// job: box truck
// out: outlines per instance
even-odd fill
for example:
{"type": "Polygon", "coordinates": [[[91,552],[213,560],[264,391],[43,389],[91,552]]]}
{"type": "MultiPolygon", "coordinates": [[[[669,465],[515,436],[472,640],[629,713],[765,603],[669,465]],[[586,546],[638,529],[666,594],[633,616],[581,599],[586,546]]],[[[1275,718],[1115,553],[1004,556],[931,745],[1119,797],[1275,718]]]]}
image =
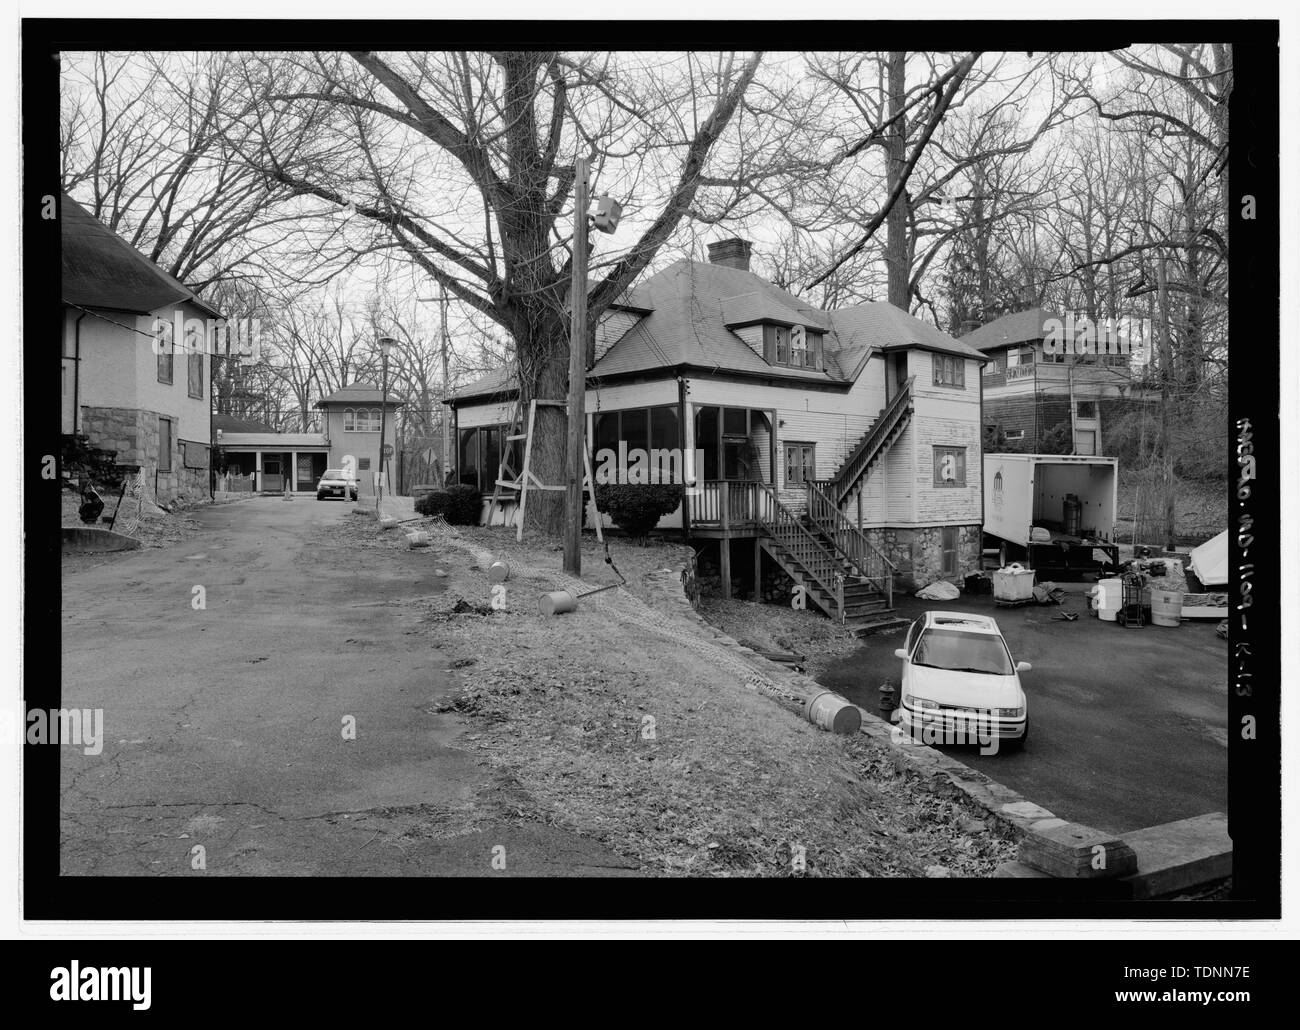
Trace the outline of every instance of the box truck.
{"type": "Polygon", "coordinates": [[[1018,561],[1040,571],[1039,579],[1097,572],[1118,567],[1118,547],[1115,541],[1118,474],[1118,459],[1093,456],[1026,454],[984,454],[984,547],[997,550],[999,567],[1018,561]]]}

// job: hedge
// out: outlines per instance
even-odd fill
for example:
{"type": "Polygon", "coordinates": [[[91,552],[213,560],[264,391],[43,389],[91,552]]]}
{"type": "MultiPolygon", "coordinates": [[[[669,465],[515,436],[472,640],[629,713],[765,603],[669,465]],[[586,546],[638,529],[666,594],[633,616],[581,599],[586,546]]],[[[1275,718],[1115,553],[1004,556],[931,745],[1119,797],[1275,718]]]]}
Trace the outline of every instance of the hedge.
{"type": "Polygon", "coordinates": [[[418,514],[426,516],[441,515],[449,525],[477,525],[480,519],[481,507],[480,495],[476,487],[464,484],[456,484],[446,488],[430,491],[417,498],[415,502],[415,509],[418,514]]]}

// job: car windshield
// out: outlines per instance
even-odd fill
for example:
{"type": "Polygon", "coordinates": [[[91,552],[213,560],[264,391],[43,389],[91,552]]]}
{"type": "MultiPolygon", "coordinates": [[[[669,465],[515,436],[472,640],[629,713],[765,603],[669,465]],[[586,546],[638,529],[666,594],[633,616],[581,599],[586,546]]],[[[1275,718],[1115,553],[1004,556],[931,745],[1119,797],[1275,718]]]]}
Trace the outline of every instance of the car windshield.
{"type": "Polygon", "coordinates": [[[346,480],[346,477],[343,471],[339,470],[327,470],[324,474],[322,478],[326,480],[346,480]]]}
{"type": "Polygon", "coordinates": [[[949,670],[1008,676],[1013,672],[1008,652],[1001,638],[997,635],[931,628],[923,634],[912,657],[913,664],[949,670]]]}

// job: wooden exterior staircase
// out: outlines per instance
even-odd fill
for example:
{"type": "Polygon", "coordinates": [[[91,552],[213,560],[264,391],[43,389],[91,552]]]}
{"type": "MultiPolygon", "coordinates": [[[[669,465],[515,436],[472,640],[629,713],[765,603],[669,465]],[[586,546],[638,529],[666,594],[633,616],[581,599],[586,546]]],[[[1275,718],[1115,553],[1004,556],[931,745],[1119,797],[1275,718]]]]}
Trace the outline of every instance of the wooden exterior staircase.
{"type": "Polygon", "coordinates": [[[804,591],[805,596],[832,620],[859,631],[874,631],[906,622],[893,615],[892,597],[894,565],[837,510],[821,490],[809,484],[809,513],[800,516],[782,503],[771,485],[758,485],[768,496],[768,504],[760,506],[760,521],[765,532],[758,544],[804,591]]]}
{"type": "Polygon", "coordinates": [[[881,411],[874,423],[830,479],[820,482],[816,485],[827,495],[837,508],[848,500],[861,481],[884,457],[892,445],[907,427],[913,410],[912,386],[915,376],[909,378],[881,411]]]}

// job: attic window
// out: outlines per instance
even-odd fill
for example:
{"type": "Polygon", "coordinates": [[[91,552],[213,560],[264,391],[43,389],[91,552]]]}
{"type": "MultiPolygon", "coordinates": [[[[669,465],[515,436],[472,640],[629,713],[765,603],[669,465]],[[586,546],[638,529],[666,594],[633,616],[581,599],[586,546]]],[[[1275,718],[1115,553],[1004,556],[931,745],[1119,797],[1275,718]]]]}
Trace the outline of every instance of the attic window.
{"type": "Polygon", "coordinates": [[[823,344],[823,334],[798,326],[790,327],[766,323],[763,327],[764,339],[764,356],[769,364],[822,371],[824,367],[823,344]]]}

